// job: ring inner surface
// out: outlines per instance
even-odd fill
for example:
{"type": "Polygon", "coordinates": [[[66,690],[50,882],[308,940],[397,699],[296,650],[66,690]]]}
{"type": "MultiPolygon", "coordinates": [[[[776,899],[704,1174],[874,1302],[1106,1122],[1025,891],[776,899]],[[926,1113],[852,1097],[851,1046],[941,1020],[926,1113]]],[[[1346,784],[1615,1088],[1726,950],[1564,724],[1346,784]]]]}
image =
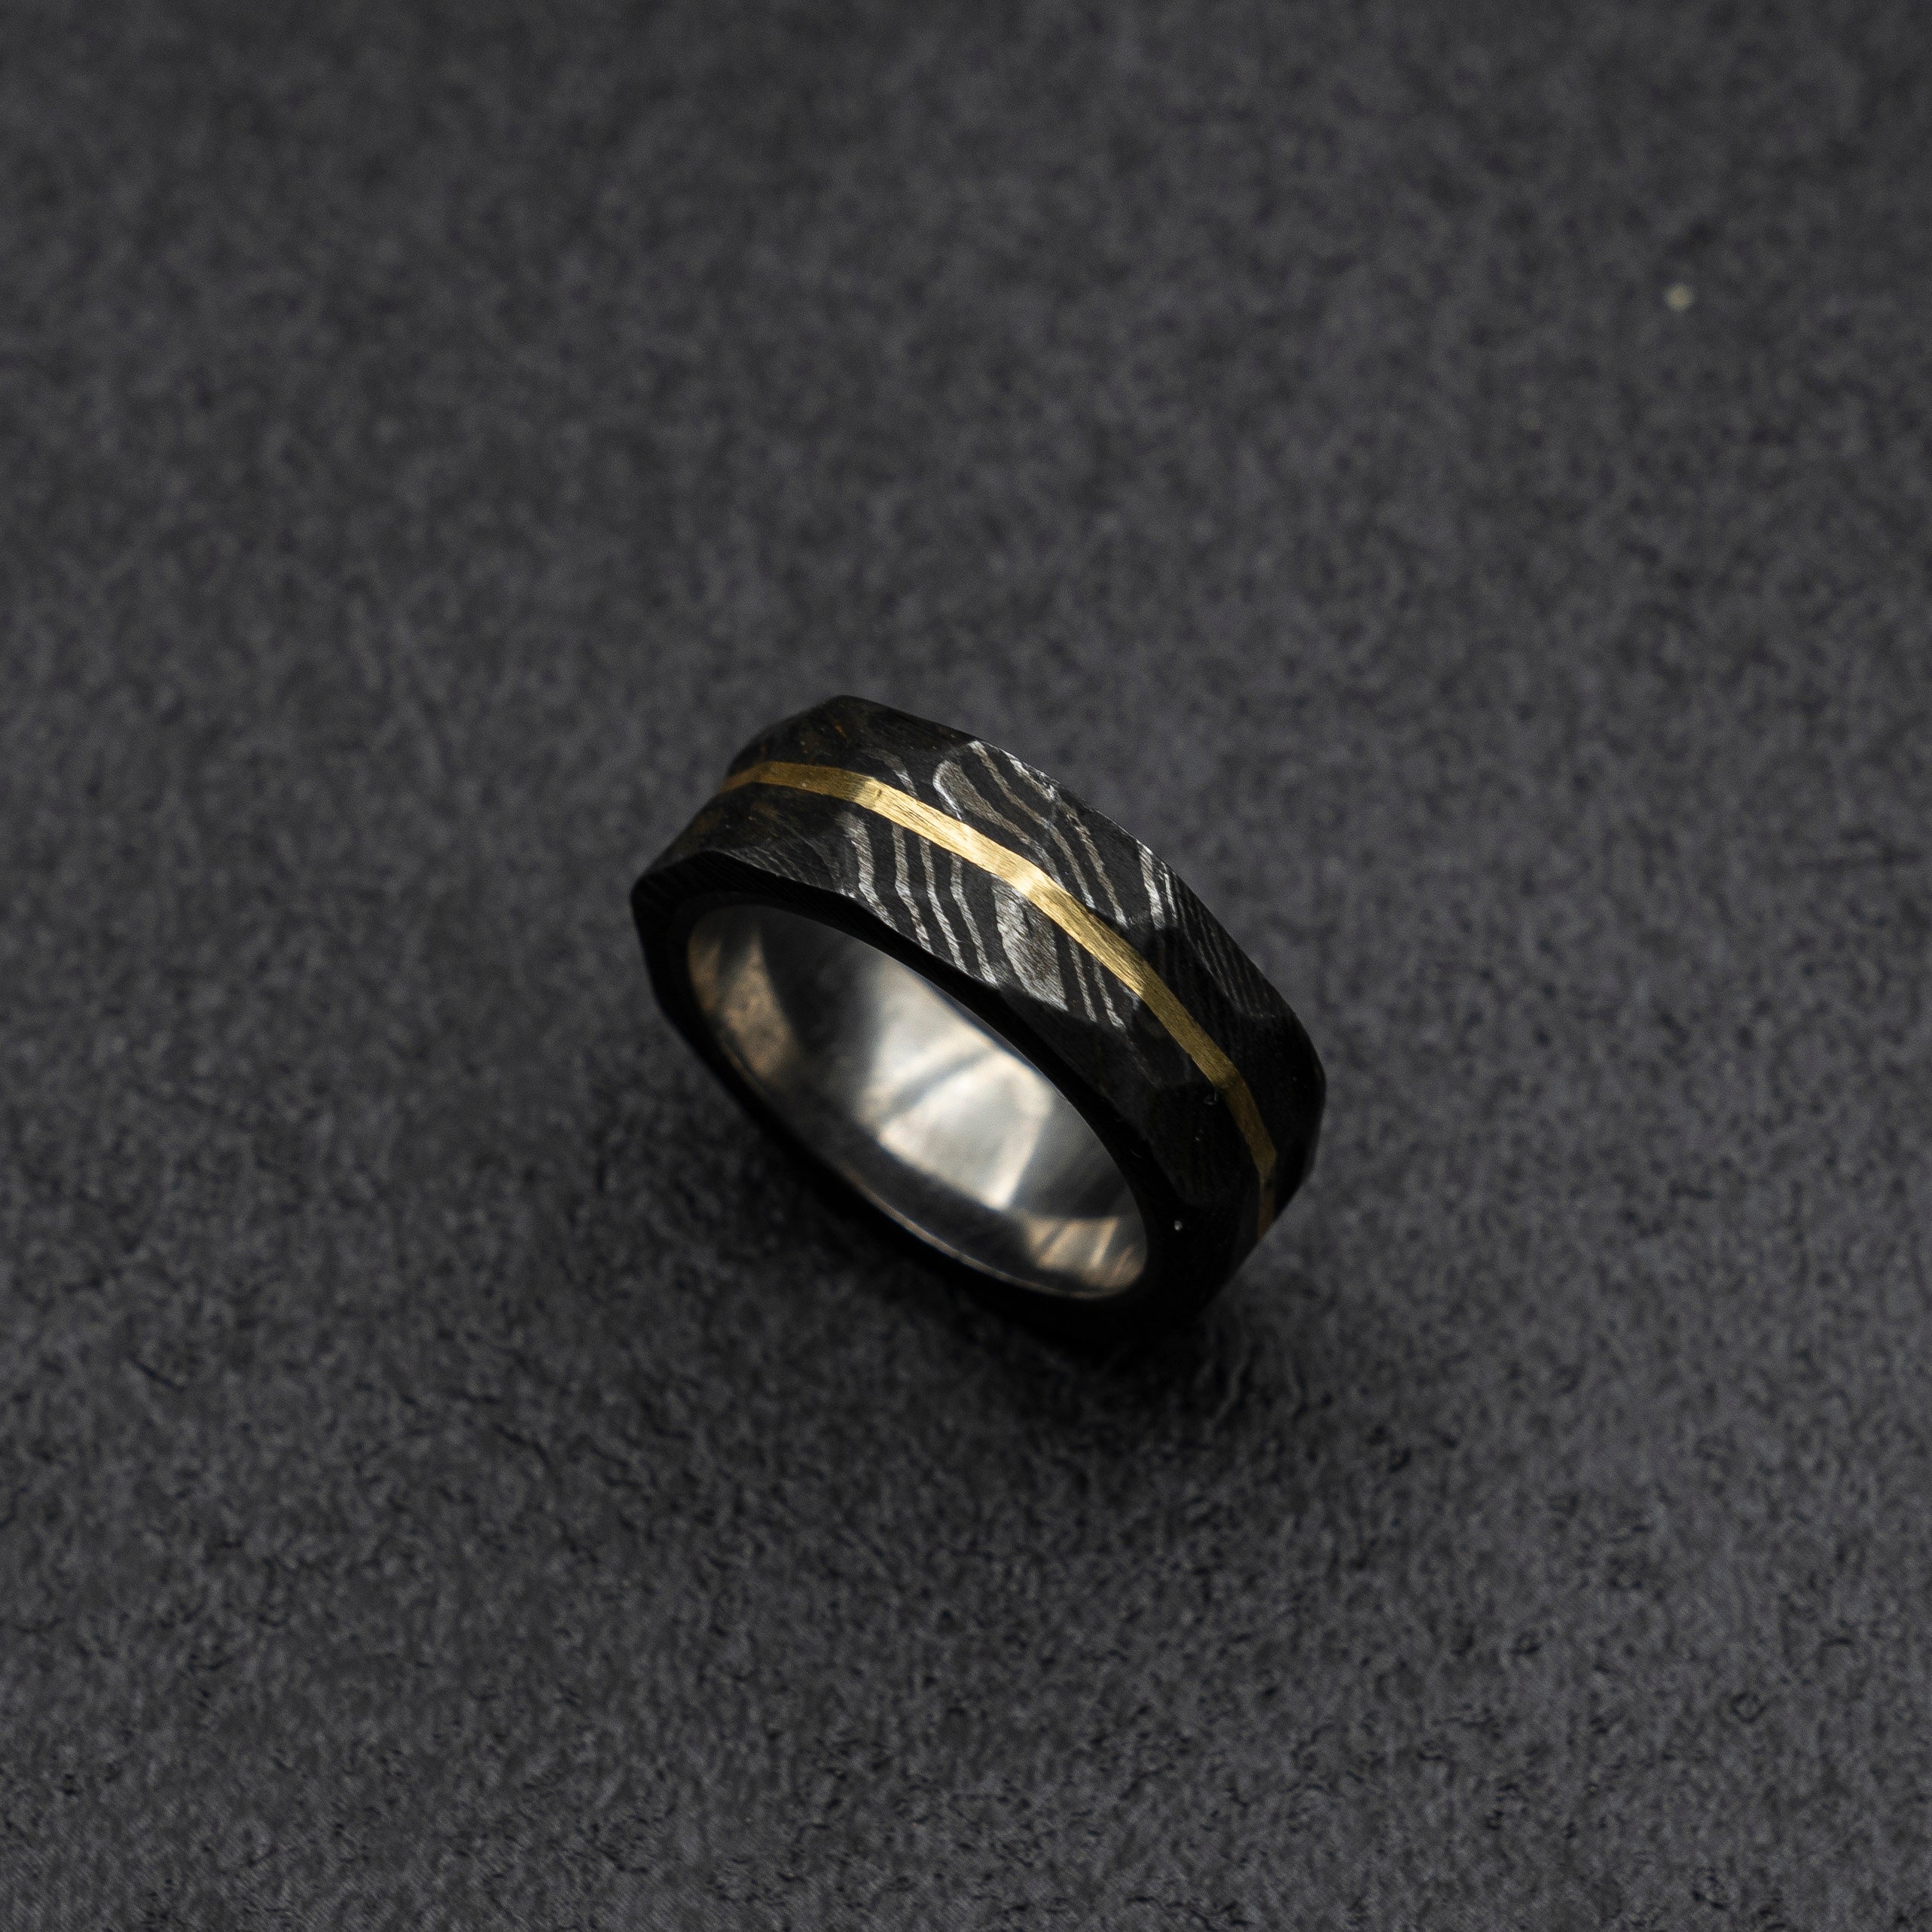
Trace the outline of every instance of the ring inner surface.
{"type": "Polygon", "coordinates": [[[826,923],[775,908],[745,904],[719,907],[699,917],[688,940],[688,967],[698,1006],[729,1059],[803,1141],[882,1210],[925,1241],[982,1271],[1024,1286],[1085,1298],[1119,1293],[1140,1277],[1148,1253],[1143,1219],[1124,1177],[1091,1125],[1033,1064],[938,987],[880,949],[826,923]]]}

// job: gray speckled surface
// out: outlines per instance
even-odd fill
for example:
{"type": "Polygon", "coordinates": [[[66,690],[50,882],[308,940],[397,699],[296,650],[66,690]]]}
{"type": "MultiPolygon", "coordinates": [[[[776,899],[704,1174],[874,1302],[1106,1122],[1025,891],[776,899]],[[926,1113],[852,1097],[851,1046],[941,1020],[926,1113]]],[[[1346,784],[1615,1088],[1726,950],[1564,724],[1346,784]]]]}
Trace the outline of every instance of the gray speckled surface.
{"type": "Polygon", "coordinates": [[[108,8],[21,10],[0,81],[0,1924],[1881,1927],[1932,1924],[1927,876],[1932,90],[1915,8],[763,8],[673,5],[650,14],[108,8]],[[960,725],[1048,769],[1171,859],[1297,1006],[1331,1080],[1319,1170],[1205,1329],[1156,1356],[1085,1366],[997,1325],[808,1199],[658,1021],[643,987],[624,893],[756,728],[839,688],[960,725]]]}

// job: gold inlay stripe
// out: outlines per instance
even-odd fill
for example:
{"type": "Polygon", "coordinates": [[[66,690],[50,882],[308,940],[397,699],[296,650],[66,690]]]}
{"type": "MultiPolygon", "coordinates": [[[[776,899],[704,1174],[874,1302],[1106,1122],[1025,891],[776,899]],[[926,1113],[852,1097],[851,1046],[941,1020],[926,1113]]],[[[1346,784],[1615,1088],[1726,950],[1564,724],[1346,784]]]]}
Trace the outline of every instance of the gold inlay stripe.
{"type": "Polygon", "coordinates": [[[1260,1183],[1257,1239],[1273,1219],[1276,1149],[1243,1075],[1144,958],[1041,868],[1027,857],[904,791],[856,772],[815,765],[766,761],[731,774],[719,788],[721,794],[753,783],[786,787],[843,799],[903,827],[1001,881],[1024,898],[1140,1000],[1226,1100],[1253,1158],[1260,1183]]]}

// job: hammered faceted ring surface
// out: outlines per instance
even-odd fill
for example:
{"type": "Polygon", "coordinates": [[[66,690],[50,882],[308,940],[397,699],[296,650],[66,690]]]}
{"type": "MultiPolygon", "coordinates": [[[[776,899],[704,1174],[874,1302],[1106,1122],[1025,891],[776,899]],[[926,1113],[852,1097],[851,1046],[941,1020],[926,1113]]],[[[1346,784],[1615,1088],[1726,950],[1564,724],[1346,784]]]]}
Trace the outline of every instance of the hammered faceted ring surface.
{"type": "Polygon", "coordinates": [[[844,696],[771,728],[741,752],[716,795],[636,883],[632,904],[653,987],[666,1013],[744,1106],[830,1188],[855,1194],[1003,1306],[1064,1330],[1103,1333],[1181,1320],[1201,1308],[1235,1271],[1306,1175],[1314,1152],[1325,1086],[1320,1061],[1295,1014],[1192,893],[1147,848],[1037,771],[985,742],[865,700],[844,696]]]}

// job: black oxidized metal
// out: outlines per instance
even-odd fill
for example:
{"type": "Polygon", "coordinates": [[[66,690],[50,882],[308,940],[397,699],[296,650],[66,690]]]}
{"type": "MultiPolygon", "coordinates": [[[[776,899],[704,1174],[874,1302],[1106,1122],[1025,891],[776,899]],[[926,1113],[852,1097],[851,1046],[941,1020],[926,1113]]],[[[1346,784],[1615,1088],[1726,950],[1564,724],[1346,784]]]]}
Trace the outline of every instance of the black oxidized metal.
{"type": "Polygon", "coordinates": [[[1064,1329],[1101,1332],[1184,1317],[1200,1308],[1225,1280],[1305,1177],[1314,1154],[1325,1085],[1319,1061],[1296,1015],[1192,892],[1155,856],[1113,823],[1010,754],[950,729],[847,696],[774,726],[743,750],[720,792],[636,883],[633,906],[655,992],[667,1014],[748,1109],[835,1189],[844,1183],[722,1047],[692,989],[691,931],[707,911],[735,902],[780,907],[853,934],[917,971],[1026,1056],[1079,1109],[1126,1176],[1146,1228],[1146,1264],[1120,1293],[1067,1296],[959,1270],[990,1299],[1064,1329]],[[1122,974],[1134,955],[1158,978],[1143,997],[1122,974]]]}

